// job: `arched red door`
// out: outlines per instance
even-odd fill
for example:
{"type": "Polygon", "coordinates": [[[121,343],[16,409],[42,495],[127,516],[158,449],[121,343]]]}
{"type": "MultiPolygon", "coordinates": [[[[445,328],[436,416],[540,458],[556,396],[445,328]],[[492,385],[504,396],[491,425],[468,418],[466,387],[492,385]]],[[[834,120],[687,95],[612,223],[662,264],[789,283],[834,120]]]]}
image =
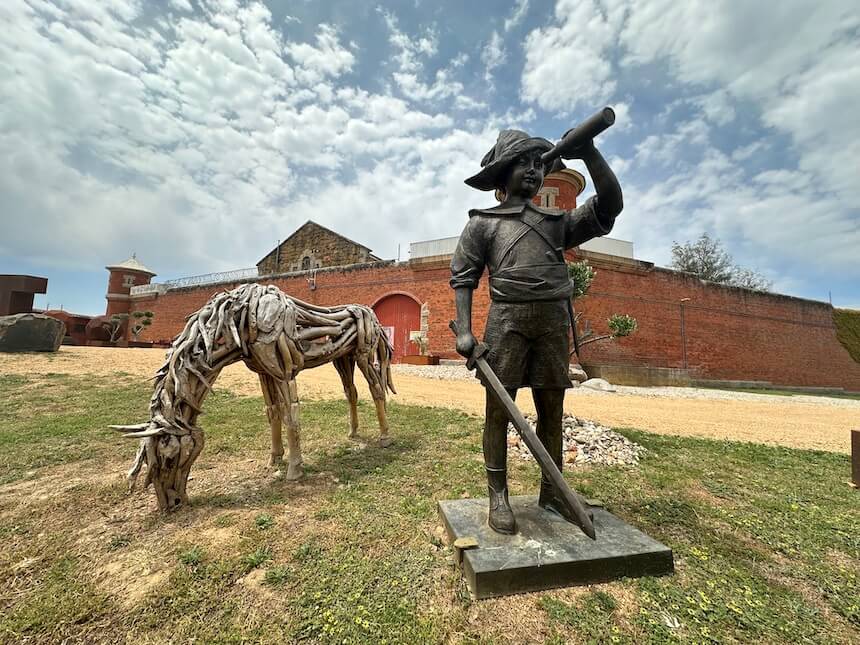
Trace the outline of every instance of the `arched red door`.
{"type": "Polygon", "coordinates": [[[409,340],[410,332],[420,330],[420,305],[416,300],[406,294],[392,294],[381,299],[372,307],[384,329],[385,328],[394,347],[394,360],[398,362],[403,355],[418,354],[418,347],[409,340]]]}

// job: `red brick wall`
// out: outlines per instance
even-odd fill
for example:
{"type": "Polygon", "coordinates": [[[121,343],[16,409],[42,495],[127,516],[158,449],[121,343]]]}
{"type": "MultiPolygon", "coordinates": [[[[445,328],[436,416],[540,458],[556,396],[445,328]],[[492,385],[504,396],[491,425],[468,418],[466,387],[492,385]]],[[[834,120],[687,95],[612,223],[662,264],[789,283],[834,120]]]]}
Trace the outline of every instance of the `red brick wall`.
{"type": "MultiPolygon", "coordinates": [[[[413,270],[405,264],[364,265],[360,268],[341,270],[318,271],[316,275],[316,289],[311,290],[306,275],[287,278],[261,279],[263,284],[274,284],[295,298],[322,305],[330,305],[356,302],[369,305],[391,292],[407,292],[429,306],[429,324],[430,352],[449,356],[453,351],[453,343],[448,321],[453,318],[453,293],[448,284],[450,270],[446,264],[423,270],[413,270]]],[[[141,340],[168,340],[180,332],[188,315],[202,306],[215,293],[233,288],[238,284],[223,284],[218,286],[170,291],[160,296],[133,300],[133,310],[150,310],[154,312],[153,324],[141,334],[141,340]]],[[[489,300],[485,284],[476,297],[474,315],[477,329],[483,330],[483,320],[487,315],[489,300]]]]}
{"type": "MultiPolygon", "coordinates": [[[[691,298],[684,304],[688,367],[697,370],[699,378],[761,380],[788,385],[841,387],[860,391],[860,364],[853,361],[837,339],[829,304],[706,284],[693,277],[662,269],[634,271],[594,263],[597,273],[588,296],[576,303],[596,332],[606,332],[606,319],[613,313],[627,313],[638,319],[639,330],[630,338],[592,344],[583,349],[584,362],[663,367],[684,367],[680,319],[681,298],[691,298]]],[[[430,352],[447,357],[455,356],[453,338],[447,324],[454,316],[453,293],[448,285],[449,269],[444,262],[418,271],[405,264],[368,265],[346,270],[318,271],[315,290],[311,290],[305,275],[268,281],[300,299],[324,305],[358,302],[369,305],[391,292],[408,292],[429,306],[430,352]]],[[[237,285],[221,285],[212,287],[171,291],[159,297],[133,301],[133,309],[155,311],[154,324],[142,334],[142,339],[155,340],[170,339],[183,328],[185,317],[203,305],[212,294],[237,285]]],[[[476,292],[473,309],[476,334],[481,335],[490,304],[484,279],[476,292]]]]}
{"type": "Polygon", "coordinates": [[[745,290],[708,284],[688,275],[657,268],[645,273],[626,272],[596,265],[597,274],[588,295],[577,302],[577,309],[583,312],[582,325],[588,319],[597,333],[607,333],[606,319],[614,313],[628,313],[640,323],[637,332],[629,338],[589,345],[582,349],[583,362],[684,368],[684,339],[681,333],[681,310],[683,306],[686,343],[686,367],[693,369],[700,378],[719,379],[761,380],[788,385],[840,387],[860,391],[860,367],[837,340],[831,305],[782,295],[756,293],[745,290]]]}

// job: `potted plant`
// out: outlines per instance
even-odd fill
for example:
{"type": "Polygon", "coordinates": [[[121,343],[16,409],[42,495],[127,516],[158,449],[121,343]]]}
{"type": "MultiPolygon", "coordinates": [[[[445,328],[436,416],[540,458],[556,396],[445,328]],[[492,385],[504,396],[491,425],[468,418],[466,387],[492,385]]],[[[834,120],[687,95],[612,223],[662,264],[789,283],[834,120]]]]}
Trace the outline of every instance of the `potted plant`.
{"type": "Polygon", "coordinates": [[[402,357],[402,363],[417,365],[439,365],[439,356],[434,356],[429,354],[429,342],[425,331],[412,331],[409,338],[411,342],[415,343],[419,349],[419,354],[415,355],[406,355],[402,357]]]}

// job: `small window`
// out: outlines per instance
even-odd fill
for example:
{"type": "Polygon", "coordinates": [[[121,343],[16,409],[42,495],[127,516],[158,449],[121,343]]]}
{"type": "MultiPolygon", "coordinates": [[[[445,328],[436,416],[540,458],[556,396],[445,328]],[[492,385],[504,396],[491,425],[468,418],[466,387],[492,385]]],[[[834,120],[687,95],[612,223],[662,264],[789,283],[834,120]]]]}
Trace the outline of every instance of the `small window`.
{"type": "Polygon", "coordinates": [[[311,265],[311,261],[310,257],[306,256],[302,259],[301,268],[304,271],[309,270],[311,265]]]}

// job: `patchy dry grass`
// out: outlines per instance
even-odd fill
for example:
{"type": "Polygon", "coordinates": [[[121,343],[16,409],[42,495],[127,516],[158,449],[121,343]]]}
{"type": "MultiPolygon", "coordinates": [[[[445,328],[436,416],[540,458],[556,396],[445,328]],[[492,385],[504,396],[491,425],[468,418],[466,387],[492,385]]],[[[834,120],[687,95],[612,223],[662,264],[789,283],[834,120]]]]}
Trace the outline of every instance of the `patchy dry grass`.
{"type": "MultiPolygon", "coordinates": [[[[107,423],[143,421],[149,395],[145,385],[128,379],[111,388],[107,378],[0,376],[0,586],[0,642],[272,642],[392,643],[443,642],[855,642],[860,636],[860,611],[856,593],[860,571],[860,517],[857,493],[844,484],[849,461],[846,455],[654,435],[625,429],[623,433],[650,449],[640,469],[590,468],[567,474],[581,492],[607,501],[608,508],[676,550],[676,575],[477,602],[471,601],[440,533],[435,507],[437,499],[484,495],[479,419],[440,409],[392,405],[390,415],[397,444],[387,449],[346,440],[346,405],[339,400],[303,404],[302,416],[307,478],[293,483],[276,478],[267,468],[267,430],[262,400],[216,393],[206,404],[207,445],[189,484],[193,507],[171,516],[158,516],[150,492],[125,493],[123,477],[135,446],[106,430],[107,423]]],[[[539,479],[534,464],[517,462],[511,467],[514,493],[533,492],[539,479]]],[[[376,428],[371,406],[360,406],[363,428],[376,428]]]]}

